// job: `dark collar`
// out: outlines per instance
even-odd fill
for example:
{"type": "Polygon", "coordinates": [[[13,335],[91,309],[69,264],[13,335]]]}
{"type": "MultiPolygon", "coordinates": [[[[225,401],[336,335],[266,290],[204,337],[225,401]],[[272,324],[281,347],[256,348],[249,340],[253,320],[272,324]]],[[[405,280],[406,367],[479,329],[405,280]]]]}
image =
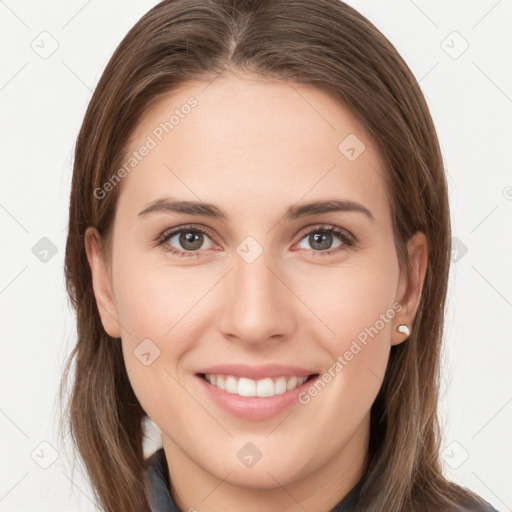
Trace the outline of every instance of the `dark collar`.
{"type": "MultiPolygon", "coordinates": [[[[172,497],[169,485],[170,480],[169,478],[167,462],[165,456],[164,448],[160,448],[146,460],[147,467],[146,472],[154,505],[152,512],[182,512],[175,503],[172,497]]],[[[349,493],[331,512],[349,512],[353,510],[358,499],[361,482],[359,482],[349,493]]]]}

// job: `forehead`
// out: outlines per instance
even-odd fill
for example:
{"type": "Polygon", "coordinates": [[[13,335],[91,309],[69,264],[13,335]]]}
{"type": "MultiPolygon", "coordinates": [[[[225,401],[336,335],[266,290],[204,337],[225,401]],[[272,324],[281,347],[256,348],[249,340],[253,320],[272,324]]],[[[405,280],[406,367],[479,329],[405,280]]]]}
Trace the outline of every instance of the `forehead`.
{"type": "Polygon", "coordinates": [[[123,163],[132,163],[121,183],[120,203],[142,205],[164,195],[236,205],[241,208],[268,207],[331,195],[361,201],[385,212],[387,208],[385,176],[380,156],[364,127],[350,111],[321,91],[299,84],[227,74],[218,77],[211,82],[188,82],[177,90],[156,99],[141,120],[127,145],[123,163]]]}

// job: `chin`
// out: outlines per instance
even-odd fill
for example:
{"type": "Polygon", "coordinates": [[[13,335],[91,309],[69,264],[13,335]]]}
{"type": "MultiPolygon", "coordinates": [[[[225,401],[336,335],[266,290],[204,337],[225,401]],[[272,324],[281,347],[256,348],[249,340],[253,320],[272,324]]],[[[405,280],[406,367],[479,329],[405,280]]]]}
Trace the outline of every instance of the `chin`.
{"type": "Polygon", "coordinates": [[[272,489],[291,483],[305,476],[305,458],[302,454],[299,458],[296,452],[288,457],[279,456],[279,452],[277,450],[272,457],[265,457],[264,455],[251,467],[247,467],[235,457],[235,461],[231,458],[224,460],[222,464],[216,464],[212,465],[210,460],[207,465],[202,467],[208,470],[216,478],[234,486],[257,490],[272,489]],[[301,459],[299,463],[297,459],[301,459]]]}

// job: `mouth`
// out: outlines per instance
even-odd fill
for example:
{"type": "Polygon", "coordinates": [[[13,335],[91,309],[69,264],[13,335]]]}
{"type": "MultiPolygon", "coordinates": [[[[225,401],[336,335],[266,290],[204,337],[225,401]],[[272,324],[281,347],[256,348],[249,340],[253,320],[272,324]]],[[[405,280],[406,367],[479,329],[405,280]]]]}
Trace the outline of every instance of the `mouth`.
{"type": "MultiPolygon", "coordinates": [[[[195,380],[199,385],[198,391],[207,403],[211,403],[233,416],[253,421],[260,421],[269,420],[283,414],[290,408],[300,403],[299,398],[319,375],[314,368],[302,366],[293,366],[277,363],[269,363],[262,365],[255,365],[234,362],[230,363],[218,364],[201,368],[194,374],[195,380]]],[[[307,414],[311,409],[301,408],[302,414],[307,414]]]]}
{"type": "Polygon", "coordinates": [[[245,377],[229,374],[201,373],[195,374],[213,387],[232,395],[237,395],[241,397],[252,397],[265,398],[283,394],[301,387],[310,381],[318,377],[320,373],[315,373],[303,376],[289,375],[284,375],[273,377],[268,377],[257,380],[245,377]]]}

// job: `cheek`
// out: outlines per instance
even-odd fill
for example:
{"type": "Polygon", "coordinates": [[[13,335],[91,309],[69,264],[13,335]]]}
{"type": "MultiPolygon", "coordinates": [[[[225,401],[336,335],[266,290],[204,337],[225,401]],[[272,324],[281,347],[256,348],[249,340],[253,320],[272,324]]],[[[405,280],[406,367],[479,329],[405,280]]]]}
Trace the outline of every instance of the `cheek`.
{"type": "Polygon", "coordinates": [[[134,343],[144,338],[161,340],[167,336],[172,337],[189,311],[195,315],[198,309],[194,307],[209,288],[209,281],[213,281],[212,276],[203,278],[194,269],[167,267],[163,264],[152,265],[148,258],[132,259],[127,258],[120,260],[116,268],[115,281],[115,297],[117,313],[126,339],[134,343]]]}
{"type": "Polygon", "coordinates": [[[318,273],[296,282],[296,288],[302,296],[319,321],[312,323],[315,329],[320,323],[325,326],[323,340],[329,343],[329,351],[334,355],[346,350],[351,340],[358,338],[362,343],[369,337],[389,341],[391,322],[396,314],[396,308],[401,307],[396,303],[395,296],[399,274],[397,260],[382,258],[367,258],[366,260],[335,269],[322,270],[323,276],[318,273]]]}
{"type": "Polygon", "coordinates": [[[306,408],[308,416],[316,418],[315,424],[310,426],[321,437],[325,435],[325,427],[341,446],[346,442],[349,436],[356,430],[370,410],[381,387],[389,356],[391,327],[395,312],[387,300],[378,305],[375,301],[364,301],[361,296],[346,302],[345,307],[333,308],[333,314],[328,321],[336,334],[329,338],[324,338],[321,343],[323,348],[329,355],[318,379],[311,384],[299,398],[299,402],[306,408]]]}
{"type": "Polygon", "coordinates": [[[156,265],[141,257],[123,257],[114,262],[115,299],[118,318],[122,326],[122,344],[125,363],[132,387],[139,401],[152,419],[160,425],[169,424],[166,409],[162,409],[162,404],[171,401],[180,411],[192,406],[178,381],[183,381],[182,363],[201,337],[199,330],[207,321],[209,300],[201,300],[218,279],[209,269],[171,267],[164,262],[156,265]]]}
{"type": "Polygon", "coordinates": [[[177,334],[187,310],[187,300],[184,300],[181,286],[179,282],[179,273],[167,271],[149,264],[147,260],[137,254],[134,248],[123,248],[123,241],[120,241],[114,254],[113,270],[114,290],[117,317],[121,327],[123,352],[126,368],[133,388],[140,402],[145,406],[158,394],[157,389],[167,385],[170,378],[165,369],[174,374],[175,362],[184,348],[183,344],[187,340],[177,334]],[[176,342],[164,343],[165,339],[171,339],[176,342]]]}
{"type": "Polygon", "coordinates": [[[333,414],[339,416],[340,421],[353,421],[354,425],[363,418],[370,408],[381,386],[389,356],[392,328],[397,311],[401,307],[395,300],[395,293],[398,277],[398,265],[396,261],[383,259],[378,262],[369,263],[365,266],[340,269],[339,280],[326,279],[322,286],[309,287],[308,304],[322,322],[313,322],[309,336],[320,341],[323,349],[329,354],[329,359],[321,374],[319,384],[311,387],[303,399],[303,403],[317,403],[313,407],[318,409],[314,414],[325,415],[333,414]],[[332,400],[332,408],[329,412],[321,406],[332,400]],[[351,411],[351,418],[347,419],[347,411],[351,411]],[[323,398],[316,400],[316,396],[321,394],[323,398]],[[320,328],[325,335],[319,336],[320,328]]]}
{"type": "Polygon", "coordinates": [[[183,294],[183,285],[176,272],[164,272],[154,268],[139,267],[130,269],[124,276],[118,275],[122,282],[118,285],[116,300],[118,314],[123,326],[122,345],[125,364],[132,388],[137,398],[147,414],[161,428],[175,424],[176,419],[172,412],[177,410],[188,414],[191,406],[181,384],[180,363],[185,354],[193,347],[196,336],[187,313],[200,298],[194,298],[196,293],[183,294]]]}

